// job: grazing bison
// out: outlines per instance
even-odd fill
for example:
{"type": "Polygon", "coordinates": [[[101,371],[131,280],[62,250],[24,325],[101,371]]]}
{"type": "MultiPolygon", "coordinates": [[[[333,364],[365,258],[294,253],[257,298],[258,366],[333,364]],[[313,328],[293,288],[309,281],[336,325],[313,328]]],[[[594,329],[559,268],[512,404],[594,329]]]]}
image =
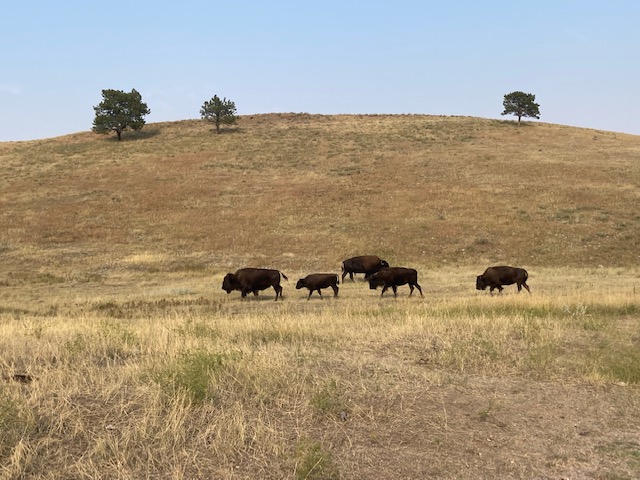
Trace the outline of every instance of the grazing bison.
{"type": "Polygon", "coordinates": [[[338,296],[339,287],[337,286],[339,282],[338,275],[336,274],[311,274],[302,279],[299,279],[296,285],[296,289],[307,288],[309,289],[309,294],[307,300],[309,300],[314,290],[317,291],[322,299],[321,289],[331,287],[334,292],[334,297],[338,296]]]}
{"type": "Polygon", "coordinates": [[[374,255],[361,256],[353,257],[343,261],[342,268],[342,282],[348,273],[352,281],[354,279],[353,275],[356,273],[365,273],[365,279],[382,268],[389,267],[389,264],[385,261],[374,255]]]}
{"type": "Polygon", "coordinates": [[[411,296],[415,287],[420,293],[421,297],[423,297],[422,291],[420,286],[417,282],[417,272],[415,269],[399,267],[386,267],[381,269],[377,272],[369,276],[369,283],[370,289],[377,289],[378,286],[383,286],[381,296],[382,296],[389,287],[391,287],[396,298],[397,296],[397,287],[402,285],[409,284],[410,290],[409,296],[411,296]]]}
{"type": "Polygon", "coordinates": [[[530,289],[526,282],[528,278],[528,274],[525,269],[507,266],[496,266],[487,268],[483,274],[478,276],[476,280],[476,290],[484,290],[488,287],[490,287],[490,293],[493,294],[493,290],[497,288],[500,293],[503,289],[502,285],[511,285],[515,283],[517,284],[518,293],[520,292],[523,286],[530,294],[530,289]]]}
{"type": "Polygon", "coordinates": [[[246,297],[247,293],[251,292],[257,297],[258,291],[273,287],[276,293],[276,302],[279,295],[282,300],[282,288],[280,285],[280,274],[285,280],[289,280],[283,273],[278,270],[257,268],[243,268],[233,273],[229,273],[224,277],[222,287],[228,294],[232,291],[237,290],[241,291],[241,297],[246,297]]]}

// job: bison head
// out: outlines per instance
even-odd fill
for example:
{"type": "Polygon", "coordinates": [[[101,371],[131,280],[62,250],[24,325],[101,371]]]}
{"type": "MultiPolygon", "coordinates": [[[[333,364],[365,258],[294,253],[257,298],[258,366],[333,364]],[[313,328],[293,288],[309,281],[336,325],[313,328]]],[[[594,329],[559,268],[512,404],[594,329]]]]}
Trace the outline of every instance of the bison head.
{"type": "Polygon", "coordinates": [[[482,275],[478,275],[476,281],[476,289],[479,290],[484,290],[486,289],[488,285],[485,281],[482,275]]]}
{"type": "Polygon", "coordinates": [[[386,268],[390,267],[389,266],[389,263],[387,261],[383,260],[381,260],[380,263],[381,267],[386,268]]]}
{"type": "Polygon", "coordinates": [[[238,284],[234,274],[233,273],[229,273],[223,278],[222,289],[225,290],[228,294],[232,291],[237,289],[238,288],[238,284]]]}
{"type": "Polygon", "coordinates": [[[306,283],[304,279],[299,279],[297,283],[295,288],[298,289],[302,289],[300,288],[306,287],[306,283]]]}
{"type": "Polygon", "coordinates": [[[375,273],[368,277],[369,285],[370,289],[376,290],[378,286],[382,286],[383,282],[382,281],[378,279],[378,277],[377,273],[375,273]]]}

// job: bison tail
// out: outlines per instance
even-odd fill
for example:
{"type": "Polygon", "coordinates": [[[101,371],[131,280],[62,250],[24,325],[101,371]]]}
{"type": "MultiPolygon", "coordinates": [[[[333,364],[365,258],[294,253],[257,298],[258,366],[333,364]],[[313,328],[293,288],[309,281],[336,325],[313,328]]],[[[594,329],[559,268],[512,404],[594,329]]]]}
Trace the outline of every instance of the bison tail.
{"type": "Polygon", "coordinates": [[[288,280],[288,277],[284,274],[285,273],[279,272],[282,277],[286,280],[288,280]]]}

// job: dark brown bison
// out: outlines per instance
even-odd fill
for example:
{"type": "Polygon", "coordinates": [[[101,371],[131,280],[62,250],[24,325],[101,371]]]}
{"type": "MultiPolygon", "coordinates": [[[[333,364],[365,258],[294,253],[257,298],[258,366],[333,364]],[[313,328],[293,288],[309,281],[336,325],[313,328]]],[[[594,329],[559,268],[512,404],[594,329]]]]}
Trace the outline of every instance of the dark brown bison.
{"type": "Polygon", "coordinates": [[[365,273],[365,279],[382,268],[389,267],[389,264],[385,261],[374,255],[367,255],[363,256],[359,256],[350,258],[342,262],[342,282],[348,273],[352,281],[354,279],[354,273],[365,273]]]}
{"type": "Polygon", "coordinates": [[[490,293],[493,294],[493,290],[497,288],[500,293],[503,289],[502,285],[511,285],[515,283],[517,284],[518,293],[520,292],[523,286],[530,294],[530,289],[526,282],[528,278],[528,274],[525,269],[507,266],[496,266],[487,268],[483,274],[478,276],[476,280],[476,290],[484,290],[488,287],[490,287],[490,293]]]}
{"type": "Polygon", "coordinates": [[[397,287],[402,285],[409,284],[410,290],[409,296],[411,296],[415,287],[420,293],[421,297],[423,297],[422,291],[420,286],[417,282],[417,272],[415,269],[399,267],[386,267],[381,269],[377,272],[369,276],[369,283],[370,289],[377,289],[378,286],[383,286],[381,296],[382,296],[389,287],[391,287],[396,298],[397,294],[397,287]]]}
{"type": "Polygon", "coordinates": [[[233,273],[229,273],[223,278],[222,288],[228,294],[232,291],[237,290],[241,291],[241,297],[246,297],[247,293],[251,292],[257,297],[258,291],[273,287],[276,293],[275,301],[279,295],[282,300],[282,292],[283,288],[280,285],[280,275],[286,280],[289,280],[283,273],[278,270],[257,268],[243,268],[233,273]]]}
{"type": "Polygon", "coordinates": [[[322,299],[321,289],[331,287],[334,292],[334,297],[338,296],[339,287],[337,286],[339,282],[338,275],[336,274],[311,274],[302,279],[299,279],[296,285],[296,289],[307,288],[309,289],[308,301],[314,290],[317,291],[322,299]]]}

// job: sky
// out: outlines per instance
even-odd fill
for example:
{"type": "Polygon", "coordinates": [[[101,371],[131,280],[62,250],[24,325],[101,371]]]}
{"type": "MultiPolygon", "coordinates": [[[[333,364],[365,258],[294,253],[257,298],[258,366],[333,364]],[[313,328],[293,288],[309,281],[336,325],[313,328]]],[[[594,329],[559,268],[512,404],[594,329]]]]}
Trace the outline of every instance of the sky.
{"type": "Polygon", "coordinates": [[[103,89],[138,90],[150,109],[146,123],[200,118],[200,106],[215,95],[234,101],[239,115],[285,112],[320,114],[401,114],[458,115],[491,118],[502,118],[504,94],[516,91],[535,94],[543,122],[640,135],[640,3],[636,0],[539,0],[535,2],[458,0],[334,1],[197,1],[165,2],[141,0],[108,3],[88,0],[24,0],[2,3],[0,27],[0,141],[33,140],[90,130],[103,89]]]}

